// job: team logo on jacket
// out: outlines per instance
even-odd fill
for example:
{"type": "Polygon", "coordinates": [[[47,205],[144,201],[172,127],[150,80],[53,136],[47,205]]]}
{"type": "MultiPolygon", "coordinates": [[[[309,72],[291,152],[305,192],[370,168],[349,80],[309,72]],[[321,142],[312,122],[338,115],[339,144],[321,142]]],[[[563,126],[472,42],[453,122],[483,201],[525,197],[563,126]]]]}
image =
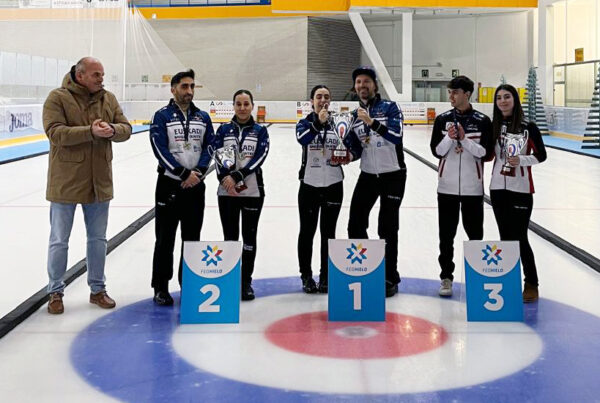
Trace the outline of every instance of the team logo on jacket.
{"type": "Polygon", "coordinates": [[[366,253],[367,249],[362,247],[362,244],[355,245],[353,242],[350,247],[346,249],[349,253],[349,254],[346,259],[350,260],[352,264],[358,262],[356,263],[362,264],[362,261],[367,259],[366,253]]]}
{"type": "Polygon", "coordinates": [[[483,255],[482,260],[486,261],[487,265],[493,264],[498,265],[498,262],[502,260],[501,254],[502,250],[497,247],[498,246],[494,244],[493,246],[488,245],[487,244],[485,249],[482,249],[483,255]]]}
{"type": "Polygon", "coordinates": [[[216,267],[218,263],[219,262],[223,260],[221,256],[220,256],[223,251],[218,248],[218,246],[212,246],[214,247],[209,246],[204,250],[202,251],[203,255],[202,262],[206,262],[206,266],[210,266],[213,263],[216,267]]]}

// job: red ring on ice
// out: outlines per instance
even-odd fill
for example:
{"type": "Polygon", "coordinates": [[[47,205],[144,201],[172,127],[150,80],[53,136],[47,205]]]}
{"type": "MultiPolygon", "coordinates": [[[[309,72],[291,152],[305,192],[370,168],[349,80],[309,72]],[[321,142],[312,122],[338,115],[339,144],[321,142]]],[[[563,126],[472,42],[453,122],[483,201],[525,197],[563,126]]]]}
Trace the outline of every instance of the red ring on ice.
{"type": "Polygon", "coordinates": [[[386,313],[386,322],[328,322],[327,317],[327,312],[312,312],[297,315],[282,319],[270,325],[265,331],[265,335],[268,340],[279,347],[291,351],[315,356],[335,358],[360,359],[390,358],[408,356],[423,353],[442,346],[448,339],[448,334],[443,327],[421,318],[394,313],[386,313]]]}

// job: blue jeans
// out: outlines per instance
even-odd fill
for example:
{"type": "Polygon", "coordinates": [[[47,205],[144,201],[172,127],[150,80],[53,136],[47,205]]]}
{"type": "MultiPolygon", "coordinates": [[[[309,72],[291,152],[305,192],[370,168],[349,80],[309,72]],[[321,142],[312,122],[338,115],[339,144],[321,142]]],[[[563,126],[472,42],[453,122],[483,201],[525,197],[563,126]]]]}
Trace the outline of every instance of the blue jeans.
{"type": "MultiPolygon", "coordinates": [[[[53,293],[57,292],[63,293],[65,286],[63,278],[67,268],[68,244],[73,223],[74,215],[77,204],[73,203],[61,203],[51,202],[50,209],[50,222],[51,226],[48,255],[48,273],[49,277],[48,292],[53,293]]],[[[87,235],[87,248],[86,252],[88,283],[92,293],[96,294],[105,290],[105,282],[104,271],[107,245],[106,234],[109,205],[109,201],[82,205],[87,235]]]]}

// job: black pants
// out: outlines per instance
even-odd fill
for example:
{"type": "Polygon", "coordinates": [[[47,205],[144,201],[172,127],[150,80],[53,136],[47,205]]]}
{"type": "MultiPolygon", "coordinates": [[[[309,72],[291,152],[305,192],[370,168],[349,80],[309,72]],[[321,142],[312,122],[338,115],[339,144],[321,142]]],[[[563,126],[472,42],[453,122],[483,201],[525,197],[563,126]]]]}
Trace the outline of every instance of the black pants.
{"type": "Polygon", "coordinates": [[[397,268],[399,218],[399,210],[404,194],[406,179],[406,170],[401,170],[393,172],[377,175],[361,172],[353,193],[350,209],[348,229],[349,239],[368,239],[367,231],[369,215],[377,199],[380,198],[380,210],[378,220],[378,234],[380,238],[385,240],[386,280],[393,284],[397,284],[401,281],[397,268]]]}
{"type": "Polygon", "coordinates": [[[524,281],[534,286],[538,286],[538,278],[534,255],[528,240],[528,228],[533,206],[533,196],[529,193],[522,193],[505,190],[491,190],[490,193],[494,215],[498,226],[501,240],[514,240],[519,241],[520,252],[524,275],[524,281]]]}
{"type": "Polygon", "coordinates": [[[479,240],[483,239],[483,220],[484,216],[483,201],[483,196],[463,196],[444,194],[438,193],[438,212],[439,244],[440,254],[438,259],[441,269],[440,278],[454,280],[453,273],[455,266],[453,261],[454,241],[459,221],[459,209],[462,216],[463,227],[470,240],[479,240]]]}
{"type": "Polygon", "coordinates": [[[240,229],[240,212],[241,215],[243,247],[242,254],[242,284],[251,284],[256,254],[257,242],[257,228],[264,200],[264,196],[258,197],[243,197],[219,196],[218,199],[219,210],[225,241],[238,241],[240,229]]]}
{"type": "MultiPolygon", "coordinates": [[[[151,286],[156,290],[168,291],[168,284],[173,275],[173,253],[177,228],[181,222],[181,241],[199,241],[203,219],[205,203],[205,184],[201,183],[191,188],[181,189],[181,182],[159,174],[157,182],[155,197],[155,234],[156,238],[154,250],[152,279],[151,286]]],[[[183,252],[181,253],[178,274],[178,279],[181,286],[183,252]]]]}
{"type": "Polygon", "coordinates": [[[314,187],[301,182],[298,195],[298,202],[300,218],[300,230],[298,238],[298,256],[300,272],[303,276],[312,276],[311,263],[312,259],[313,241],[320,215],[320,236],[321,240],[320,259],[320,280],[327,280],[328,270],[328,239],[335,239],[336,231],[336,224],[340,212],[343,196],[343,184],[341,181],[326,187],[314,187]]]}

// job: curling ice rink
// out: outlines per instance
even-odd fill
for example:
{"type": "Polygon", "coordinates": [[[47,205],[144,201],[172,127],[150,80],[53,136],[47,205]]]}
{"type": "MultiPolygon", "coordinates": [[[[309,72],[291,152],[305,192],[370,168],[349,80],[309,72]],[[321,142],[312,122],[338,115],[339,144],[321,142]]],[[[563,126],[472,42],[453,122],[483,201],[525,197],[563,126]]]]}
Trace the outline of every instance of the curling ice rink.
{"type": "MultiPolygon", "coordinates": [[[[322,318],[328,304],[326,296],[302,294],[296,254],[298,228],[297,195],[301,148],[296,142],[293,125],[270,126],[271,150],[264,167],[266,197],[258,232],[258,249],[254,280],[257,300],[241,304],[241,324],[178,326],[178,307],[154,307],[150,282],[154,234],[153,220],[107,256],[106,276],[109,294],[117,301],[117,309],[107,312],[89,303],[85,274],[65,289],[65,314],[56,316],[47,314],[45,305],[0,341],[0,401],[95,402],[115,401],[280,402],[467,401],[600,402],[600,388],[596,375],[600,367],[600,274],[530,231],[540,279],[540,302],[525,306],[525,323],[466,323],[463,291],[456,288],[452,299],[438,298],[436,172],[406,153],[408,176],[400,217],[398,268],[403,279],[398,296],[386,300],[388,322],[366,325],[358,338],[347,326],[329,324],[322,318]],[[285,342],[273,342],[285,334],[285,342]]],[[[0,166],[0,222],[1,248],[0,317],[5,315],[47,283],[46,258],[49,229],[49,204],[45,199],[47,155],[0,166]]],[[[533,221],[594,256],[600,257],[600,160],[548,148],[548,161],[533,168],[535,187],[533,221]]],[[[153,207],[156,162],[145,132],[114,146],[115,199],[111,203],[108,232],[109,239],[153,207]]],[[[207,179],[206,207],[202,240],[223,240],[216,199],[216,180],[213,175],[207,179]]],[[[435,163],[429,149],[430,127],[405,127],[404,147],[435,163]]],[[[350,199],[359,172],[357,163],[345,167],[344,200],[336,235],[345,239],[350,199]]],[[[85,256],[85,236],[81,210],[77,211],[70,244],[69,267],[85,256]]],[[[490,205],[485,206],[485,240],[499,239],[490,205]]],[[[463,231],[459,228],[455,246],[456,284],[463,281],[461,270],[463,231]]],[[[377,205],[371,216],[370,237],[376,237],[377,205]]],[[[313,272],[318,272],[318,246],[313,255],[313,272]]],[[[176,279],[170,285],[178,302],[176,279]]]]}

